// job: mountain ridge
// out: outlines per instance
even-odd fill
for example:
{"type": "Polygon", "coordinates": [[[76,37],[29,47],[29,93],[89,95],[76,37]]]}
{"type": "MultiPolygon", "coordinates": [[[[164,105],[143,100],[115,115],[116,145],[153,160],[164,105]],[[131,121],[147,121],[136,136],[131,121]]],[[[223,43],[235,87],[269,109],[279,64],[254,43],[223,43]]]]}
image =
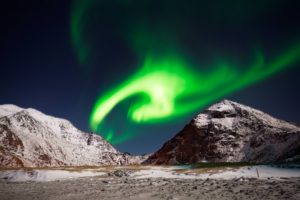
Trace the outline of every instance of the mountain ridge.
{"type": "Polygon", "coordinates": [[[275,118],[268,114],[256,109],[225,99],[207,108],[192,119],[181,131],[168,141],[155,153],[141,156],[133,156],[127,153],[121,153],[99,135],[84,132],[74,127],[72,123],[67,120],[46,115],[40,111],[30,108],[24,109],[11,104],[0,105],[0,168],[30,167],[88,166],[144,164],[191,164],[199,162],[246,162],[263,163],[285,161],[300,161],[300,127],[293,123],[275,118]]]}
{"type": "Polygon", "coordinates": [[[46,115],[41,112],[31,108],[24,109],[10,104],[0,105],[0,167],[57,167],[61,166],[104,165],[115,165],[138,164],[142,158],[139,156],[132,156],[126,153],[122,153],[117,150],[100,136],[92,133],[86,133],[74,127],[72,123],[67,120],[46,115]]]}
{"type": "Polygon", "coordinates": [[[277,119],[259,110],[231,101],[225,99],[217,103],[212,105],[192,119],[190,123],[185,126],[181,131],[163,145],[160,149],[152,154],[145,162],[145,164],[188,164],[200,162],[248,162],[263,163],[284,161],[291,154],[297,154],[297,150],[300,146],[300,128],[296,125],[283,120],[277,119]]]}

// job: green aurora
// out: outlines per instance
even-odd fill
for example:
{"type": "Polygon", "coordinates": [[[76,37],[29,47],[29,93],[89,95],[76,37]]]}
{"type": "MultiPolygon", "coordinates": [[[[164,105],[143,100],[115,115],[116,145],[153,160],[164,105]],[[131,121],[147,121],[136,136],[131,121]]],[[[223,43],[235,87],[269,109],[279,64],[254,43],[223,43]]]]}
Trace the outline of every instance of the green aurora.
{"type": "MultiPolygon", "coordinates": [[[[278,57],[279,58],[270,63],[265,63],[262,55],[259,55],[254,64],[248,68],[247,72],[240,72],[237,67],[222,63],[218,66],[213,67],[213,70],[207,73],[195,72],[191,70],[192,68],[175,56],[166,58],[160,61],[154,60],[151,57],[147,58],[141,70],[118,87],[113,89],[102,96],[97,100],[90,118],[90,125],[93,130],[101,130],[100,125],[104,119],[117,104],[135,95],[140,96],[139,100],[133,103],[129,109],[128,113],[129,119],[137,123],[161,123],[185,115],[189,114],[228,94],[236,91],[266,78],[271,75],[284,69],[299,61],[300,57],[300,45],[297,45],[278,57]],[[193,100],[185,100],[189,97],[193,97],[193,100]]],[[[106,139],[114,144],[118,143],[133,136],[129,133],[129,135],[123,134],[117,138],[113,136],[112,129],[106,137],[106,139]]]]}
{"type": "MultiPolygon", "coordinates": [[[[254,61],[245,66],[240,66],[232,62],[220,61],[210,66],[195,66],[196,64],[189,62],[189,57],[177,50],[180,46],[174,38],[172,33],[172,29],[167,31],[156,28],[156,31],[163,33],[161,36],[151,35],[153,31],[148,29],[143,26],[134,26],[131,30],[126,32],[127,37],[129,42],[143,61],[142,66],[138,66],[139,70],[118,86],[109,90],[100,96],[93,107],[90,117],[90,126],[92,130],[97,132],[104,136],[106,140],[113,144],[117,144],[125,141],[135,136],[135,132],[125,130],[121,134],[107,128],[105,119],[117,105],[124,101],[134,99],[131,103],[128,109],[128,119],[131,123],[142,124],[155,124],[164,123],[190,114],[225,96],[258,82],[295,64],[300,61],[300,44],[296,43],[277,54],[274,59],[266,59],[261,50],[257,52],[254,61]],[[162,41],[166,41],[167,45],[162,45],[162,41]],[[158,57],[156,51],[160,51],[158,57]]],[[[89,0],[84,3],[75,3],[72,15],[71,28],[73,45],[78,52],[80,62],[84,63],[88,56],[90,51],[86,41],[84,41],[84,24],[90,19],[85,14],[90,8],[94,1],[89,0]]],[[[131,23],[128,23],[129,28],[131,23]]]]}

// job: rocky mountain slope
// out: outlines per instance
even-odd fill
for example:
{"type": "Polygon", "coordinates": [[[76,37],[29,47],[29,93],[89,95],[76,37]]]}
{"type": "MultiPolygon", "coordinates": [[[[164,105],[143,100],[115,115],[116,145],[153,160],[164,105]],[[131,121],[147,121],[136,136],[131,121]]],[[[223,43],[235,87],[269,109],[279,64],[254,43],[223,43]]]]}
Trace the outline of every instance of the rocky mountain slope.
{"type": "Polygon", "coordinates": [[[48,167],[67,166],[117,165],[136,164],[141,162],[141,157],[119,152],[110,144],[104,140],[101,136],[83,132],[74,127],[69,121],[49,116],[31,108],[25,109],[12,105],[0,105],[0,167],[48,167]]]}
{"type": "Polygon", "coordinates": [[[180,132],[173,138],[164,144],[162,148],[153,154],[145,163],[152,164],[182,164],[202,162],[246,162],[265,163],[292,160],[300,160],[300,127],[282,120],[276,119],[267,114],[255,109],[227,100],[223,100],[204,111],[197,116],[180,132]]]}

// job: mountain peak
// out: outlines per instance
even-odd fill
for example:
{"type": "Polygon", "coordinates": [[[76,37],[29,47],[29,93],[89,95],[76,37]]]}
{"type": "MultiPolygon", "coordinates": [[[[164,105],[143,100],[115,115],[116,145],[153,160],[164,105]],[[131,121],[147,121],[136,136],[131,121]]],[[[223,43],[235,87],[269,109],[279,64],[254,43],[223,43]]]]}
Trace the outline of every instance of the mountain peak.
{"type": "Polygon", "coordinates": [[[233,101],[226,99],[224,99],[214,104],[207,108],[207,111],[216,111],[223,112],[235,110],[252,110],[252,111],[255,110],[259,112],[262,112],[260,111],[250,107],[233,101]]]}
{"type": "Polygon", "coordinates": [[[81,131],[75,127],[67,120],[49,116],[37,110],[31,108],[25,109],[12,105],[2,105],[0,108],[1,119],[0,117],[0,167],[55,167],[67,165],[69,166],[96,165],[136,164],[140,162],[140,157],[127,155],[118,151],[110,144],[104,140],[101,136],[81,131]]]}
{"type": "Polygon", "coordinates": [[[2,117],[13,114],[17,112],[19,112],[23,110],[23,108],[17,106],[12,104],[2,104],[4,105],[0,105],[0,117],[2,117]]]}
{"type": "Polygon", "coordinates": [[[259,163],[270,162],[277,162],[285,159],[290,156],[298,154],[297,149],[300,149],[300,128],[295,125],[282,120],[277,119],[259,110],[228,100],[222,100],[200,113],[174,137],[165,143],[162,148],[153,154],[146,162],[152,164],[184,164],[195,163],[204,161],[215,162],[255,162],[259,163]]]}

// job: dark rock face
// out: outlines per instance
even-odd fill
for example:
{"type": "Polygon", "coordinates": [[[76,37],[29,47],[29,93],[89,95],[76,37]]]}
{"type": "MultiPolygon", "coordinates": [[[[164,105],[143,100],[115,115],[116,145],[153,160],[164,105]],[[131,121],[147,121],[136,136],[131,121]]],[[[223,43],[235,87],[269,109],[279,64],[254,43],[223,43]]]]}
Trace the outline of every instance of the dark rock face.
{"type": "Polygon", "coordinates": [[[300,137],[300,127],[282,120],[276,119],[258,110],[227,100],[223,100],[204,111],[197,116],[180,132],[173,138],[164,144],[163,147],[147,159],[144,163],[151,164],[187,164],[201,162],[248,162],[261,163],[276,162],[299,159],[300,137]]]}

